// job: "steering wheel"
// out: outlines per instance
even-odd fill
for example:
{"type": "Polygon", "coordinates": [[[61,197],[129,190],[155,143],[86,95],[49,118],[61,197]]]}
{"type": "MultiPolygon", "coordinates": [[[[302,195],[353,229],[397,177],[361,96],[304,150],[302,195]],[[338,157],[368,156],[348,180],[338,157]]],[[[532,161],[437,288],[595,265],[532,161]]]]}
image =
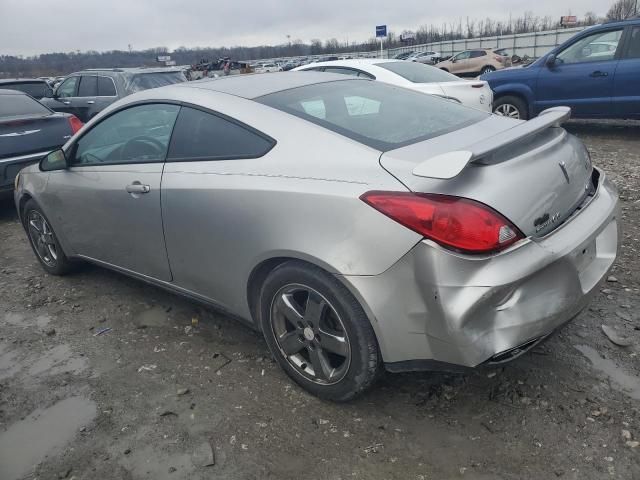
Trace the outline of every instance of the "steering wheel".
{"type": "Polygon", "coordinates": [[[164,152],[165,146],[158,139],[148,136],[140,136],[131,139],[124,144],[121,150],[121,156],[124,158],[138,158],[149,155],[155,154],[159,156],[164,152]]]}

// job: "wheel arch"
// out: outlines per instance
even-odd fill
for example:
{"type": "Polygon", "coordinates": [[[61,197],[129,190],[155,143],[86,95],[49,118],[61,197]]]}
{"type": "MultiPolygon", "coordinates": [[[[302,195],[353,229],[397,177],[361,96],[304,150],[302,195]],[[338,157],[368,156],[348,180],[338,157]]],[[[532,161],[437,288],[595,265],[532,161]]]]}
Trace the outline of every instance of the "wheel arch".
{"type": "Polygon", "coordinates": [[[319,268],[329,274],[334,276],[338,281],[356,300],[360,305],[373,329],[378,345],[380,346],[382,358],[384,359],[384,348],[381,340],[379,327],[371,309],[362,296],[358,291],[354,289],[354,285],[347,281],[345,281],[345,277],[339,274],[333,269],[322,263],[324,262],[288,255],[284,255],[264,259],[253,268],[249,275],[246,290],[246,296],[252,323],[259,330],[261,323],[258,317],[258,304],[260,289],[271,272],[272,272],[282,265],[289,262],[295,262],[315,268],[319,268]]]}
{"type": "Polygon", "coordinates": [[[529,112],[532,112],[532,107],[534,98],[533,91],[528,87],[521,84],[506,84],[501,86],[497,86],[493,88],[494,94],[494,103],[500,98],[506,96],[514,96],[522,99],[526,104],[529,112]]]}

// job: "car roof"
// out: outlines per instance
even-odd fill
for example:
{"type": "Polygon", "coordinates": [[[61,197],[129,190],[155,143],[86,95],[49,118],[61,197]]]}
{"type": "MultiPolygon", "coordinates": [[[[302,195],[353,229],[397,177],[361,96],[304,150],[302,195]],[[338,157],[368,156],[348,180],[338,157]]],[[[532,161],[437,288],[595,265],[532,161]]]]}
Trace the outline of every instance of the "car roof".
{"type": "Polygon", "coordinates": [[[269,94],[315,84],[346,80],[367,81],[367,80],[341,74],[336,74],[317,72],[277,72],[261,74],[234,75],[225,77],[211,78],[171,85],[176,88],[196,88],[220,92],[248,99],[253,99],[269,94]]]}
{"type": "Polygon", "coordinates": [[[0,95],[27,95],[27,94],[23,92],[18,90],[4,89],[0,89],[0,95]]]}
{"type": "Polygon", "coordinates": [[[119,75],[130,76],[140,74],[174,72],[182,72],[182,69],[178,68],[169,68],[165,67],[159,68],[160,67],[152,68],[137,67],[133,68],[96,68],[83,70],[69,74],[68,76],[88,74],[97,74],[114,77],[119,75]]]}

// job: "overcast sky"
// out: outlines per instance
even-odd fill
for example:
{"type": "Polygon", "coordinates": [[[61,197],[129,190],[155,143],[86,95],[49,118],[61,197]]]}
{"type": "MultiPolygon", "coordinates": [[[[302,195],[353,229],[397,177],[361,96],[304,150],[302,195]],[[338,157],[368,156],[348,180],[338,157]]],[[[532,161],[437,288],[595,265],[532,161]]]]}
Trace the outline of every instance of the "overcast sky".
{"type": "Polygon", "coordinates": [[[413,30],[423,24],[457,21],[459,17],[507,19],[510,13],[517,17],[527,9],[540,16],[582,15],[590,10],[604,16],[612,0],[406,0],[399,1],[355,0],[99,0],[0,0],[0,54],[22,55],[77,50],[126,50],[129,43],[135,49],[163,46],[173,49],[179,46],[249,46],[285,43],[288,35],[306,42],[313,38],[327,39],[334,37],[342,41],[362,41],[372,37],[375,24],[387,24],[389,29],[398,33],[405,29],[413,30]]]}

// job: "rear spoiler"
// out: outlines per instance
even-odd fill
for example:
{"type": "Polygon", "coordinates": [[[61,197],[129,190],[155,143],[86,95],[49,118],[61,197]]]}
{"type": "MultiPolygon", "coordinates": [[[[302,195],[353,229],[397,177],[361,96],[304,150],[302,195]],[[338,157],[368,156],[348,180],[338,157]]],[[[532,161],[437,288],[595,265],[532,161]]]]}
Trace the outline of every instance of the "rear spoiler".
{"type": "Polygon", "coordinates": [[[440,179],[448,179],[453,178],[460,174],[468,164],[478,160],[517,141],[521,141],[552,127],[559,127],[571,117],[571,109],[567,107],[555,107],[542,111],[536,118],[519,124],[498,134],[471,145],[464,150],[453,151],[437,155],[422,162],[415,167],[412,172],[415,176],[440,179]]]}

